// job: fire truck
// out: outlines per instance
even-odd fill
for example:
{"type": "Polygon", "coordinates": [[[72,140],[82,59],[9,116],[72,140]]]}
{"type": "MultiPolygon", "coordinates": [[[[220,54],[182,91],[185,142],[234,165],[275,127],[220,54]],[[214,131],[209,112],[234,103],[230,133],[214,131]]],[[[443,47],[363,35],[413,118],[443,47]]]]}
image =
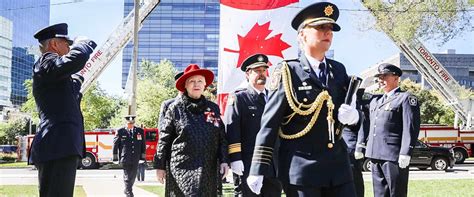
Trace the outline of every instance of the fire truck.
{"type": "MultiPolygon", "coordinates": [[[[113,140],[116,133],[116,129],[100,129],[92,131],[85,131],[86,150],[86,154],[80,163],[80,167],[84,169],[93,169],[98,168],[102,165],[112,163],[113,155],[113,140]]],[[[158,140],[158,129],[154,128],[144,128],[144,132],[146,147],[146,162],[152,162],[156,151],[158,140]]]]}
{"type": "MultiPolygon", "coordinates": [[[[386,34],[396,45],[410,62],[419,72],[425,80],[429,82],[432,88],[438,91],[447,104],[454,110],[455,114],[454,126],[426,125],[421,125],[419,139],[430,145],[447,147],[453,149],[455,155],[456,163],[462,163],[468,157],[474,156],[472,148],[474,147],[474,99],[464,95],[462,86],[458,83],[444,67],[429,51],[418,39],[404,40],[391,35],[391,31],[385,31],[386,34]],[[459,119],[462,123],[457,123],[459,119]]],[[[376,13],[369,9],[375,17],[377,19],[376,13]]],[[[367,82],[373,81],[372,79],[368,79],[367,82]]]]}

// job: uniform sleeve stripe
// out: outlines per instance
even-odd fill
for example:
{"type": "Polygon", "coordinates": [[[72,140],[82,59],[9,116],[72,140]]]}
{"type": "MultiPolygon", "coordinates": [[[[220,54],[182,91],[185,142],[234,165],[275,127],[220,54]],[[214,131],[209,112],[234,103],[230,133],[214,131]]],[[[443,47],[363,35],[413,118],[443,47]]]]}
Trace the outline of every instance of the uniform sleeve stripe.
{"type": "Polygon", "coordinates": [[[252,163],[259,163],[269,165],[271,164],[269,162],[259,161],[252,161],[252,163]]]}
{"type": "Polygon", "coordinates": [[[254,150],[254,154],[268,154],[272,155],[273,153],[273,151],[263,150],[254,150]]]}
{"type": "Polygon", "coordinates": [[[262,146],[255,146],[255,150],[262,149],[264,149],[268,150],[273,151],[273,148],[272,147],[262,146]]]}
{"type": "Polygon", "coordinates": [[[241,147],[241,143],[236,143],[228,145],[230,147],[228,148],[235,147],[241,147]]]}
{"type": "Polygon", "coordinates": [[[241,147],[240,146],[238,147],[229,147],[228,151],[230,155],[231,154],[234,153],[241,152],[241,147]]]}

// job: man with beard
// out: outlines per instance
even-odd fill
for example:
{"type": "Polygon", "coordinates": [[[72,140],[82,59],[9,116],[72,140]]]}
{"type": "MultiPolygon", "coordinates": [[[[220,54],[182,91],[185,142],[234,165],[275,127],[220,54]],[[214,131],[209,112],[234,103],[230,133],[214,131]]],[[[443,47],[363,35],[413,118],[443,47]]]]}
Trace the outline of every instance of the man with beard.
{"type": "MultiPolygon", "coordinates": [[[[372,173],[374,196],[407,196],[407,188],[409,175],[409,171],[408,167],[410,162],[412,152],[419,134],[420,122],[420,113],[419,104],[416,97],[409,92],[401,91],[398,85],[402,70],[396,66],[388,63],[384,63],[378,66],[378,73],[374,76],[378,78],[379,86],[383,89],[384,94],[374,98],[370,102],[368,122],[363,123],[369,125],[369,134],[360,138],[364,139],[368,138],[367,142],[366,157],[371,159],[372,163],[371,169],[372,173]]],[[[365,144],[361,141],[357,145],[355,158],[363,158],[362,148],[365,144]]],[[[366,134],[362,132],[359,134],[366,134]]]]}
{"type": "MultiPolygon", "coordinates": [[[[247,58],[241,65],[241,70],[245,72],[249,85],[247,88],[229,96],[227,109],[225,115],[226,136],[229,144],[229,155],[231,162],[231,168],[233,172],[235,189],[234,192],[235,196],[258,196],[251,191],[246,183],[246,178],[248,177],[253,153],[256,136],[260,128],[260,123],[267,99],[268,92],[265,88],[268,64],[268,57],[263,54],[256,54],[247,58]]],[[[261,192],[261,196],[281,196],[281,186],[276,177],[274,162],[271,162],[273,166],[264,173],[263,187],[261,192]]]]}

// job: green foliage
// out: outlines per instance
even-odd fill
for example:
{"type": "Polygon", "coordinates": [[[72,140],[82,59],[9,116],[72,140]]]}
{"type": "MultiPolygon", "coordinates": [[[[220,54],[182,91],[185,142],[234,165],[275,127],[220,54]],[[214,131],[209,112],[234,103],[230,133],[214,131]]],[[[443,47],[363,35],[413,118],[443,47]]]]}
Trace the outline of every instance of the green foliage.
{"type": "Polygon", "coordinates": [[[409,79],[404,79],[400,85],[403,90],[410,92],[417,97],[420,104],[421,124],[447,124],[452,125],[454,121],[454,113],[452,109],[448,106],[445,103],[440,96],[439,93],[432,89],[428,90],[429,89],[422,89],[421,84],[417,84],[409,79]]]}
{"type": "Polygon", "coordinates": [[[32,117],[33,122],[37,123],[39,122],[38,113],[32,91],[32,83],[33,83],[32,79],[27,79],[26,81],[25,79],[24,85],[27,90],[27,100],[21,107],[20,111],[30,114],[32,117]]]}
{"type": "Polygon", "coordinates": [[[468,11],[471,6],[465,1],[444,1],[440,0],[428,1],[423,1],[419,0],[413,1],[392,1],[370,0],[362,1],[363,5],[369,9],[376,19],[376,29],[384,32],[397,39],[410,40],[414,38],[421,38],[427,40],[439,40],[441,45],[452,39],[460,35],[464,32],[469,32],[474,30],[474,26],[472,22],[473,15],[468,11]]]}
{"type": "Polygon", "coordinates": [[[98,128],[109,128],[112,118],[119,112],[120,108],[125,103],[118,98],[107,95],[105,91],[98,86],[97,84],[93,84],[87,91],[84,95],[82,99],[81,105],[82,113],[84,118],[84,122],[85,130],[92,130],[98,128]]]}
{"type": "MultiPolygon", "coordinates": [[[[34,197],[39,196],[38,193],[38,185],[0,185],[0,190],[1,196],[12,197],[34,197]]],[[[74,196],[77,197],[85,197],[87,196],[82,186],[75,186],[74,191],[74,196]]]]}
{"type": "MultiPolygon", "coordinates": [[[[138,126],[151,127],[157,127],[157,123],[161,105],[162,102],[176,96],[178,91],[176,91],[174,77],[176,71],[171,61],[167,60],[163,60],[158,63],[144,60],[140,66],[140,70],[138,74],[136,99],[137,107],[137,114],[136,123],[138,126]]],[[[127,108],[121,108],[121,117],[116,117],[112,122],[114,126],[119,127],[125,123],[122,117],[128,112],[127,108]]]]}
{"type": "Polygon", "coordinates": [[[16,138],[14,137],[21,135],[21,136],[26,135],[28,134],[29,130],[28,119],[15,119],[17,120],[10,121],[6,123],[0,123],[0,144],[15,144],[16,142],[16,138]]]}

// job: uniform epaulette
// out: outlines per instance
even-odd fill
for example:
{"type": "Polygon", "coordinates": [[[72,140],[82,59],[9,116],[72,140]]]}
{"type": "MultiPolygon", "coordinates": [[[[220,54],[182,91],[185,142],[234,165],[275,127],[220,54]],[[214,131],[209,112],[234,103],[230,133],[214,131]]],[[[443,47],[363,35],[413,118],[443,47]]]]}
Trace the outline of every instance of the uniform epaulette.
{"type": "Polygon", "coordinates": [[[273,148],[272,147],[262,146],[255,146],[252,161],[252,163],[258,163],[270,165],[272,161],[273,148]]]}

